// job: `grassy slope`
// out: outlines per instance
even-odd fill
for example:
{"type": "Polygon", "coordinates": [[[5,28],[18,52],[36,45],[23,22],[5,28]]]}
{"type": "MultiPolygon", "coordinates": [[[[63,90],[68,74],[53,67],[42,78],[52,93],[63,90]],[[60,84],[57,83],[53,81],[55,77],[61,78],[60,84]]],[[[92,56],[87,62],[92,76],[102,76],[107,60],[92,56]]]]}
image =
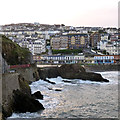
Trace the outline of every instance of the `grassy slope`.
{"type": "Polygon", "coordinates": [[[2,52],[3,58],[5,58],[8,64],[12,65],[21,64],[25,64],[30,63],[30,54],[29,50],[21,47],[17,44],[13,42],[9,39],[3,35],[0,35],[1,38],[2,36],[2,52]]]}

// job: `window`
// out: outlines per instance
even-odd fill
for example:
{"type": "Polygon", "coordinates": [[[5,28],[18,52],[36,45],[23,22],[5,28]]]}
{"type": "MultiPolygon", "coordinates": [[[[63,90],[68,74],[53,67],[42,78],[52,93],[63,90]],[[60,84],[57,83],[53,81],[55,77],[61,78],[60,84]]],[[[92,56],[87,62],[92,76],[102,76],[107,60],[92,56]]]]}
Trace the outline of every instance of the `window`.
{"type": "Polygon", "coordinates": [[[85,39],[83,35],[80,40],[81,45],[82,44],[85,44],[85,39]]]}
{"type": "Polygon", "coordinates": [[[73,35],[71,38],[71,44],[75,44],[75,37],[73,35]]]}

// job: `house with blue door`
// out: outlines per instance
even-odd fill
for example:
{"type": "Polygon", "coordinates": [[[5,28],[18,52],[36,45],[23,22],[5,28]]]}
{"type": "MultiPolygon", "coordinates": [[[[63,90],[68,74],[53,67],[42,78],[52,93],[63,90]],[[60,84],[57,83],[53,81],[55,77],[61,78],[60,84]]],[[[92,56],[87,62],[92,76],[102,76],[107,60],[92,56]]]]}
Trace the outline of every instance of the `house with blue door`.
{"type": "Polygon", "coordinates": [[[94,58],[94,63],[99,64],[110,63],[114,63],[114,58],[115,60],[114,55],[95,55],[94,58]]]}

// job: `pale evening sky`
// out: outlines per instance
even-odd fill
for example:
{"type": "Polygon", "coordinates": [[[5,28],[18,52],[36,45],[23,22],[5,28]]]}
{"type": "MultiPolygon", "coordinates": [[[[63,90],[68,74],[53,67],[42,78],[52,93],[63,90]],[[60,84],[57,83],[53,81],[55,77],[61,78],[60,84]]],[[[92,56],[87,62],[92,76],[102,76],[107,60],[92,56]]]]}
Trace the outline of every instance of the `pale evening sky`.
{"type": "Polygon", "coordinates": [[[118,1],[120,0],[1,0],[0,5],[1,3],[0,10],[0,15],[1,13],[0,21],[0,25],[8,24],[13,23],[31,23],[38,22],[42,24],[63,24],[73,26],[92,26],[111,27],[117,27],[118,25],[118,1]]]}

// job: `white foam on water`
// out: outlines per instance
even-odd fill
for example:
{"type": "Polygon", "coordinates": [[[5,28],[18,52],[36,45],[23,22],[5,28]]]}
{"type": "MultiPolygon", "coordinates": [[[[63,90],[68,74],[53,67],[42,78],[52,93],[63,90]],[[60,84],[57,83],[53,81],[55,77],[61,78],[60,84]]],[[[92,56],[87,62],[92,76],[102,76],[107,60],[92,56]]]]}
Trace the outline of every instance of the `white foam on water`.
{"type": "Polygon", "coordinates": [[[69,80],[71,79],[63,79],[63,78],[59,76],[56,78],[47,78],[49,81],[54,82],[57,84],[53,85],[52,84],[47,82],[43,80],[41,80],[34,82],[30,85],[32,92],[33,93],[37,91],[44,90],[48,90],[48,88],[51,88],[52,90],[56,89],[56,85],[58,89],[59,88],[60,88],[61,85],[61,87],[65,85],[70,85],[85,84],[98,84],[103,85],[114,84],[118,84],[118,72],[116,71],[109,71],[105,72],[95,72],[101,74],[103,78],[107,79],[110,81],[108,82],[99,82],[87,80],[75,79],[69,80]],[[68,83],[63,81],[63,80],[68,81],[68,83]],[[57,86],[59,85],[59,87],[57,86]]]}
{"type": "Polygon", "coordinates": [[[59,84],[63,83],[62,80],[63,79],[59,76],[56,78],[47,78],[49,81],[54,82],[57,84],[59,84]]]}
{"type": "MultiPolygon", "coordinates": [[[[72,85],[85,84],[83,85],[87,84],[104,85],[114,84],[118,84],[118,75],[119,75],[117,71],[110,71],[106,72],[95,72],[101,74],[103,78],[107,79],[111,82],[98,82],[87,80],[75,79],[69,80],[71,79],[63,79],[63,78],[59,76],[56,78],[47,78],[49,81],[57,83],[55,84],[54,85],[43,80],[41,80],[34,82],[30,85],[32,93],[37,92],[35,91],[40,91],[46,94],[42,94],[44,95],[44,100],[38,100],[39,102],[43,104],[43,105],[46,109],[50,109],[53,108],[59,104],[59,102],[57,98],[56,97],[54,98],[49,96],[50,93],[54,94],[54,92],[58,92],[58,93],[61,91],[55,91],[55,89],[59,89],[59,87],[62,91],[64,90],[62,90],[63,86],[68,85],[72,85]],[[68,83],[63,81],[63,80],[68,81],[68,83]],[[53,88],[51,90],[47,89],[49,88],[53,88]]],[[[28,112],[26,113],[13,113],[11,117],[9,118],[33,118],[40,117],[40,112],[38,112],[32,113],[28,112]]]]}
{"type": "Polygon", "coordinates": [[[45,99],[43,100],[39,100],[38,98],[38,100],[44,107],[46,109],[55,108],[53,107],[57,106],[58,102],[59,103],[57,99],[55,98],[51,98],[48,96],[43,98],[45,99]]]}
{"type": "Polygon", "coordinates": [[[108,71],[104,72],[95,72],[101,74],[103,78],[110,80],[109,81],[109,82],[105,84],[118,84],[118,80],[119,72],[117,71],[108,71]]]}
{"type": "Polygon", "coordinates": [[[117,71],[108,71],[106,72],[95,72],[101,74],[103,78],[107,79],[110,81],[108,82],[99,82],[87,80],[77,79],[71,79],[73,80],[67,79],[63,79],[62,77],[52,78],[48,78],[50,79],[46,78],[52,82],[55,82],[57,84],[68,85],[83,84],[98,84],[103,85],[114,84],[118,84],[118,75],[119,75],[117,71]],[[72,83],[68,83],[61,80],[65,80],[69,82],[70,80],[71,82],[72,83]]]}
{"type": "Polygon", "coordinates": [[[25,113],[13,113],[12,116],[8,117],[9,118],[33,118],[40,117],[40,113],[38,112],[33,113],[27,112],[25,113]]]}
{"type": "Polygon", "coordinates": [[[32,94],[38,91],[43,90],[48,90],[48,87],[46,87],[50,84],[45,81],[40,79],[39,81],[34,82],[30,85],[32,94]]]}

